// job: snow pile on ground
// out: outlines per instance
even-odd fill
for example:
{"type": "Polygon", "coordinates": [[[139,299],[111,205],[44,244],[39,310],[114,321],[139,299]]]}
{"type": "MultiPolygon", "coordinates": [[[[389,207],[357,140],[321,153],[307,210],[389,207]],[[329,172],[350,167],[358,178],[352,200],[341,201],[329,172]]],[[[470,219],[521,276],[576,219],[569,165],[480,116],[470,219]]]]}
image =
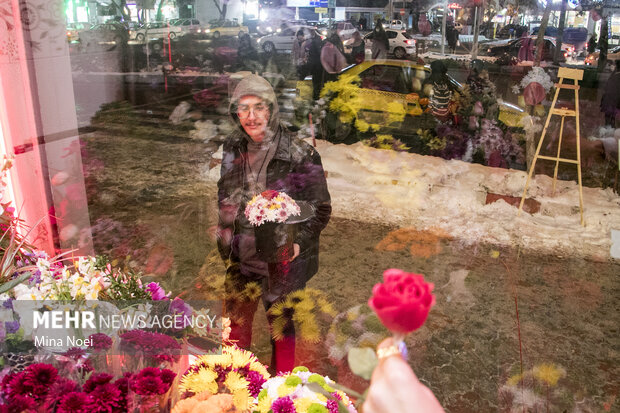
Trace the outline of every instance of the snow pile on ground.
{"type": "Polygon", "coordinates": [[[434,157],[376,149],[359,144],[350,146],[334,145],[324,141],[318,141],[318,146],[328,178],[334,216],[366,221],[389,223],[420,229],[439,227],[457,238],[469,243],[484,242],[509,246],[516,246],[559,255],[593,256],[602,259],[609,258],[612,229],[620,229],[620,197],[609,189],[583,187],[585,228],[580,225],[578,188],[576,182],[557,181],[556,196],[552,196],[552,178],[539,174],[531,184],[527,195],[541,203],[540,212],[532,215],[524,212],[517,216],[517,208],[501,200],[485,205],[487,193],[521,197],[527,174],[523,171],[500,169],[454,160],[448,161],[434,157]]]}
{"type": "MultiPolygon", "coordinates": [[[[620,230],[620,197],[609,189],[583,187],[585,228],[580,225],[578,186],[575,182],[557,181],[556,195],[552,197],[552,178],[539,174],[531,183],[527,196],[541,203],[540,212],[531,215],[525,212],[517,217],[517,208],[501,200],[485,205],[487,193],[521,197],[527,174],[523,171],[487,167],[455,160],[448,161],[435,157],[370,148],[360,143],[353,145],[336,145],[317,139],[317,149],[321,155],[324,168],[327,172],[334,216],[366,222],[375,222],[419,229],[440,228],[465,243],[487,242],[495,245],[520,247],[558,256],[586,256],[604,260],[610,258],[611,229],[620,230]]],[[[216,183],[220,173],[218,166],[207,173],[205,178],[216,183]]],[[[213,157],[222,157],[219,151],[213,157]]]]}

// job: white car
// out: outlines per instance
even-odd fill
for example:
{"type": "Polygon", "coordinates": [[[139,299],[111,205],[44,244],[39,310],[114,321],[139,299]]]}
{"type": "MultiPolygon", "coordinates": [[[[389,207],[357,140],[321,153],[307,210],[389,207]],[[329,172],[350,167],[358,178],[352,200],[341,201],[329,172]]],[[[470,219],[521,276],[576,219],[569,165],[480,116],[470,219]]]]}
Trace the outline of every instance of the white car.
{"type": "Polygon", "coordinates": [[[316,28],[312,26],[291,26],[276,33],[273,33],[262,37],[257,40],[258,45],[265,53],[284,52],[291,52],[293,44],[295,40],[297,31],[303,29],[305,38],[308,39],[312,31],[316,32],[316,28]]]}
{"type": "MultiPolygon", "coordinates": [[[[401,30],[390,29],[386,29],[389,41],[389,54],[393,54],[396,58],[401,59],[407,55],[414,54],[416,42],[411,35],[401,30]]],[[[373,32],[371,32],[364,36],[366,55],[366,59],[370,58],[372,47],[372,36],[373,32]]],[[[352,39],[343,42],[346,51],[348,54],[351,50],[351,44],[354,40],[352,39]]]]}
{"type": "Polygon", "coordinates": [[[348,22],[337,22],[332,25],[331,30],[337,32],[340,37],[343,41],[350,39],[357,30],[352,23],[347,21],[348,22]]]}
{"type": "Polygon", "coordinates": [[[397,30],[405,30],[406,28],[404,23],[400,20],[392,20],[390,24],[385,26],[387,27],[385,28],[389,28],[397,30]]]}
{"type": "Polygon", "coordinates": [[[130,39],[141,42],[148,38],[149,39],[169,38],[172,39],[182,34],[182,28],[177,26],[170,25],[166,22],[155,22],[151,23],[148,23],[134,30],[129,31],[130,39]]]}
{"type": "Polygon", "coordinates": [[[176,19],[170,21],[171,26],[180,27],[183,33],[199,33],[202,31],[202,27],[200,21],[196,19],[190,18],[184,18],[180,19],[176,19]]]}

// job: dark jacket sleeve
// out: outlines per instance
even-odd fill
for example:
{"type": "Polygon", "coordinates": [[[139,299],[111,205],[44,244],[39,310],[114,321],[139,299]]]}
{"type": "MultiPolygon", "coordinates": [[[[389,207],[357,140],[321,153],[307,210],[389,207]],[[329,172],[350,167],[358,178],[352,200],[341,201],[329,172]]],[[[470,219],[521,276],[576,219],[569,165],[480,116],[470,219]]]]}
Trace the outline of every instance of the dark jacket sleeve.
{"type": "Polygon", "coordinates": [[[319,234],[328,224],[331,214],[331,200],[327,185],[326,179],[320,156],[316,150],[311,146],[304,142],[303,144],[306,148],[307,154],[304,158],[304,164],[302,168],[303,189],[300,199],[309,202],[314,209],[314,214],[312,218],[300,225],[299,231],[295,241],[300,247],[300,253],[302,254],[318,242],[319,234]]]}
{"type": "Polygon", "coordinates": [[[229,142],[225,142],[223,148],[223,152],[220,178],[218,182],[218,211],[217,244],[219,252],[224,262],[235,259],[232,255],[232,243],[234,232],[234,225],[239,204],[235,197],[235,191],[237,187],[235,177],[238,173],[238,168],[235,167],[237,158],[229,142]]]}

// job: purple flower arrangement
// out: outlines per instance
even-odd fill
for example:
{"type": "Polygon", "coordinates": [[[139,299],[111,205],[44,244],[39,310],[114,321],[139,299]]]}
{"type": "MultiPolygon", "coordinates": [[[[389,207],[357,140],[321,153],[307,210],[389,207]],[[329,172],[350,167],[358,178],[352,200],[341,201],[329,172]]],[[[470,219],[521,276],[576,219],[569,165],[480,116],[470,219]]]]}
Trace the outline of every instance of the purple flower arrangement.
{"type": "Polygon", "coordinates": [[[121,340],[120,343],[121,349],[129,353],[139,353],[144,356],[149,361],[153,361],[156,363],[168,362],[173,363],[179,361],[181,350],[181,345],[173,338],[163,334],[139,330],[132,330],[120,335],[121,340]]]}

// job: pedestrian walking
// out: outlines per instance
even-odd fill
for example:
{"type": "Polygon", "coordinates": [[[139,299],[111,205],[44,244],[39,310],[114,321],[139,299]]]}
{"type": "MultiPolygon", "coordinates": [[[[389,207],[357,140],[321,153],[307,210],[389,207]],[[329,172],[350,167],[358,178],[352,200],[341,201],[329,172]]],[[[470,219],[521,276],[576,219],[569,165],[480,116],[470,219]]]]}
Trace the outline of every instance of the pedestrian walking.
{"type": "Polygon", "coordinates": [[[451,52],[453,54],[455,53],[458,42],[459,35],[458,30],[453,26],[455,25],[451,25],[447,27],[446,32],[447,41],[451,52]]]}
{"type": "Polygon", "coordinates": [[[365,42],[362,38],[361,34],[357,30],[353,35],[353,40],[351,44],[350,43],[351,48],[351,52],[349,56],[349,63],[359,64],[365,60],[365,42]]]}
{"type": "Polygon", "coordinates": [[[305,47],[304,48],[305,38],[304,31],[301,29],[297,31],[295,41],[294,39],[291,54],[293,67],[295,68],[297,77],[299,80],[303,80],[306,76],[307,62],[307,51],[305,47]]]}
{"type": "Polygon", "coordinates": [[[311,37],[304,43],[304,47],[307,51],[307,70],[312,75],[313,93],[313,100],[318,100],[320,96],[320,92],[323,85],[323,68],[321,62],[321,52],[323,43],[316,30],[312,30],[310,35],[311,37]]]}
{"type": "Polygon", "coordinates": [[[369,38],[372,39],[372,59],[386,59],[389,48],[389,42],[387,34],[380,19],[375,26],[375,27],[369,38]]]}
{"type": "Polygon", "coordinates": [[[605,116],[605,125],[615,128],[616,126],[616,118],[620,113],[620,60],[615,60],[615,69],[608,79],[601,102],[600,107],[605,116]]]}
{"type": "Polygon", "coordinates": [[[321,51],[321,60],[322,66],[325,72],[325,81],[336,81],[341,70],[345,68],[347,64],[343,45],[339,35],[334,32],[325,43],[321,51]]]}

